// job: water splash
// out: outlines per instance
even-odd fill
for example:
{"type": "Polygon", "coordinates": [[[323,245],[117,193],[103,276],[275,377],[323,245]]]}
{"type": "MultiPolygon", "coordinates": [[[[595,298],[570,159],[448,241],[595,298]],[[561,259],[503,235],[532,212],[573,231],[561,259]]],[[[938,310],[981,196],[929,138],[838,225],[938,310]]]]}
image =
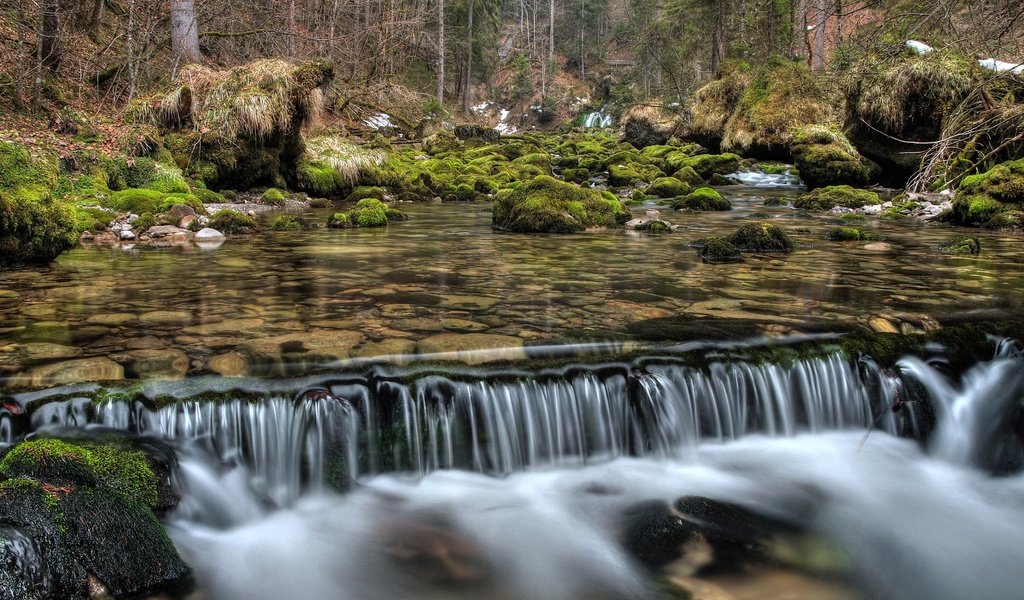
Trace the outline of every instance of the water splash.
{"type": "Polygon", "coordinates": [[[583,125],[585,129],[600,128],[606,128],[611,127],[614,123],[614,119],[611,114],[606,114],[602,111],[595,111],[590,113],[584,118],[583,125]]]}
{"type": "Polygon", "coordinates": [[[758,171],[747,171],[743,172],[737,172],[727,175],[728,178],[739,180],[742,184],[754,187],[770,188],[785,187],[796,187],[802,185],[800,179],[788,171],[784,173],[771,174],[758,171]]]}

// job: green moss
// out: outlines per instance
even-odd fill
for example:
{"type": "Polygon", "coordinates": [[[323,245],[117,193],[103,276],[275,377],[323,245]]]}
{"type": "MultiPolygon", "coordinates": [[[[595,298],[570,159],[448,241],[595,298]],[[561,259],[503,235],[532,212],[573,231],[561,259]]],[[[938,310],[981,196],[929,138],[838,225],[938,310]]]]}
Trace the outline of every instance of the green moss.
{"type": "Polygon", "coordinates": [[[285,205],[285,197],[282,191],[276,188],[268,188],[261,196],[262,203],[280,207],[285,205]]]}
{"type": "Polygon", "coordinates": [[[876,234],[870,233],[854,227],[838,227],[832,229],[825,234],[824,239],[831,241],[860,241],[875,240],[882,239],[876,234]]]}
{"type": "Polygon", "coordinates": [[[691,186],[684,182],[672,177],[663,177],[654,180],[645,192],[659,198],[673,198],[686,195],[691,191],[691,186]]]}
{"type": "Polygon", "coordinates": [[[303,189],[315,194],[331,197],[337,197],[345,195],[352,189],[351,183],[328,163],[324,161],[313,161],[303,158],[298,163],[296,169],[296,175],[303,189]]]}
{"type": "Polygon", "coordinates": [[[954,196],[950,220],[955,224],[972,226],[985,225],[994,228],[1015,228],[1017,219],[1011,218],[997,219],[1008,211],[1020,211],[1024,206],[1024,159],[999,164],[986,172],[964,178],[954,196]]]}
{"type": "Polygon", "coordinates": [[[79,234],[85,231],[98,231],[105,230],[116,215],[110,211],[100,208],[87,208],[75,207],[75,216],[76,230],[79,234]]]}
{"type": "Polygon", "coordinates": [[[360,186],[353,189],[346,199],[346,202],[357,202],[363,199],[371,198],[383,201],[387,193],[387,192],[384,188],[373,186],[360,186]]]}
{"type": "Polygon", "coordinates": [[[390,207],[376,198],[365,198],[356,203],[354,208],[346,212],[335,213],[328,220],[328,227],[335,228],[360,227],[380,227],[385,226],[391,221],[399,221],[408,219],[406,214],[398,210],[390,207]]]}
{"type": "Polygon", "coordinates": [[[882,203],[878,194],[870,191],[856,189],[846,185],[820,188],[801,196],[792,204],[797,209],[822,211],[829,210],[838,206],[853,209],[861,208],[866,205],[874,205],[882,203]]]}
{"type": "Polygon", "coordinates": [[[312,224],[306,220],[296,215],[287,214],[278,216],[271,224],[270,229],[274,231],[299,231],[312,229],[312,224]]]}
{"type": "Polygon", "coordinates": [[[840,185],[864,186],[870,183],[875,174],[873,166],[862,158],[842,132],[822,126],[810,126],[798,130],[795,134],[791,150],[797,168],[804,183],[812,190],[820,187],[840,185]]]}
{"type": "Polygon", "coordinates": [[[121,449],[110,445],[88,442],[73,443],[55,438],[43,438],[25,441],[12,448],[0,463],[0,475],[7,477],[28,477],[45,481],[65,481],[81,485],[103,487],[117,491],[151,508],[157,504],[157,489],[156,478],[144,452],[121,449]]]}
{"type": "Polygon", "coordinates": [[[742,262],[743,260],[740,250],[727,240],[719,237],[710,237],[698,243],[698,256],[706,263],[716,264],[742,262]]]}
{"type": "Polygon", "coordinates": [[[542,175],[512,191],[499,193],[495,200],[493,211],[492,226],[497,229],[518,232],[542,232],[553,233],[576,232],[592,227],[619,227],[631,217],[629,211],[613,194],[604,194],[542,175]]]}
{"type": "Polygon", "coordinates": [[[56,162],[49,159],[32,157],[25,149],[10,142],[0,142],[0,268],[27,264],[48,262],[77,243],[77,223],[76,214],[72,207],[52,197],[50,191],[58,185],[56,162]]]}
{"type": "Polygon", "coordinates": [[[217,211],[211,218],[208,226],[225,234],[247,234],[258,233],[262,229],[253,217],[239,211],[228,209],[217,211]]]}
{"type": "Polygon", "coordinates": [[[954,255],[978,255],[981,251],[981,245],[979,239],[973,236],[958,236],[949,241],[942,243],[938,247],[941,252],[954,255]]]}
{"type": "MultiPolygon", "coordinates": [[[[709,179],[713,174],[725,175],[739,171],[741,158],[735,154],[728,153],[716,155],[710,154],[700,155],[688,158],[682,166],[689,167],[700,177],[705,180],[709,179]]],[[[683,179],[677,172],[676,177],[683,179]]]]}
{"type": "Polygon", "coordinates": [[[152,213],[146,212],[140,215],[133,224],[134,230],[141,233],[145,233],[149,229],[157,224],[156,219],[152,213]]]}
{"type": "Polygon", "coordinates": [[[736,232],[726,238],[728,242],[743,252],[790,252],[793,248],[793,244],[788,235],[775,225],[768,223],[755,223],[741,226],[736,232]]]}
{"type": "Polygon", "coordinates": [[[671,203],[672,208],[679,210],[708,211],[725,211],[733,209],[731,203],[718,192],[712,188],[706,187],[700,187],[684,197],[678,198],[671,203]]]}
{"type": "Polygon", "coordinates": [[[112,189],[119,190],[131,188],[142,188],[164,193],[190,193],[191,191],[181,171],[177,166],[164,164],[147,157],[140,157],[129,159],[122,159],[112,162],[109,173],[109,184],[112,189]]]}

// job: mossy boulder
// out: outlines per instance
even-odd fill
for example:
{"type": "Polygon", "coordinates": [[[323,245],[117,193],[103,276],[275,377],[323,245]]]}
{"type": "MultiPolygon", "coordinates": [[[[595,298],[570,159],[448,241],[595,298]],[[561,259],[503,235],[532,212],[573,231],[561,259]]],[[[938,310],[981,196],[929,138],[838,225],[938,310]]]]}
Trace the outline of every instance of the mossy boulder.
{"type": "Polygon", "coordinates": [[[679,210],[706,211],[725,211],[733,209],[731,203],[726,199],[717,191],[709,187],[702,187],[697,189],[685,196],[678,198],[671,203],[672,208],[679,210]]]}
{"type": "Polygon", "coordinates": [[[10,142],[0,142],[0,268],[48,262],[77,243],[77,223],[75,211],[68,205],[52,197],[51,192],[57,185],[57,161],[31,157],[24,148],[10,142]]]}
{"type": "Polygon", "coordinates": [[[949,241],[943,243],[938,246],[939,250],[944,253],[954,255],[978,255],[981,251],[981,244],[978,238],[974,236],[958,236],[949,241]]]}
{"type": "Polygon", "coordinates": [[[788,149],[794,138],[794,129],[827,121],[833,116],[830,103],[818,79],[806,65],[798,62],[775,59],[768,61],[755,70],[739,97],[735,107],[725,124],[721,146],[723,150],[756,157],[788,159],[790,155],[788,149]]]}
{"type": "MultiPolygon", "coordinates": [[[[685,161],[683,167],[690,167],[700,177],[704,180],[710,179],[714,174],[725,175],[738,171],[741,163],[741,157],[735,154],[726,153],[724,154],[704,154],[691,157],[685,161]]],[[[675,176],[682,179],[677,172],[675,176]]]]}
{"type": "Polygon", "coordinates": [[[365,198],[359,201],[350,211],[336,213],[329,218],[327,225],[331,228],[370,227],[385,227],[389,222],[406,220],[408,215],[398,210],[390,207],[376,198],[365,198]]]}
{"type": "Polygon", "coordinates": [[[345,200],[347,202],[357,202],[364,199],[371,198],[381,201],[384,201],[388,191],[381,187],[373,186],[358,186],[349,194],[345,200]]]}
{"type": "Polygon", "coordinates": [[[613,163],[608,166],[608,181],[610,185],[621,187],[632,185],[644,181],[651,182],[665,175],[658,167],[640,162],[627,162],[625,163],[613,163]]]}
{"type": "Polygon", "coordinates": [[[584,188],[545,176],[541,176],[512,190],[498,194],[494,202],[492,224],[495,229],[517,232],[534,232],[557,233],[577,232],[594,227],[619,227],[630,219],[629,210],[614,195],[584,188]]]}
{"type": "Polygon", "coordinates": [[[712,237],[704,240],[698,244],[698,255],[705,263],[716,264],[742,262],[743,260],[740,250],[726,239],[719,237],[712,237]]]}
{"type": "Polygon", "coordinates": [[[268,188],[261,196],[261,201],[265,204],[276,206],[284,206],[285,202],[285,197],[283,192],[276,188],[268,188]]]}
{"type": "Polygon", "coordinates": [[[644,104],[628,108],[621,117],[623,133],[621,140],[639,149],[651,146],[660,146],[666,144],[672,135],[679,117],[672,111],[663,106],[644,104]]]}
{"type": "Polygon", "coordinates": [[[259,233],[262,229],[256,219],[249,215],[235,210],[225,209],[217,212],[211,216],[208,226],[209,227],[225,234],[248,234],[259,233]]]}
{"type": "Polygon", "coordinates": [[[180,204],[190,207],[198,214],[207,214],[203,204],[195,195],[175,193],[170,194],[143,188],[131,188],[115,192],[102,201],[102,206],[123,213],[141,214],[146,213],[158,214],[168,211],[174,206],[180,204]]]}
{"type": "Polygon", "coordinates": [[[690,185],[673,177],[663,177],[654,180],[647,189],[646,193],[658,198],[673,198],[686,195],[692,190],[690,185]]]}
{"type": "Polygon", "coordinates": [[[867,190],[856,189],[845,185],[820,188],[799,197],[793,203],[794,208],[803,210],[824,211],[837,207],[856,209],[869,205],[876,205],[881,203],[878,194],[867,190]]]}
{"type": "Polygon", "coordinates": [[[736,232],[724,239],[742,252],[767,253],[787,253],[792,251],[794,246],[792,241],[786,233],[777,226],[769,223],[754,223],[741,226],[736,232]]]}
{"type": "Polygon", "coordinates": [[[692,166],[687,165],[683,165],[673,173],[672,177],[681,181],[687,184],[692,188],[698,187],[704,184],[704,179],[696,172],[692,166]]]}
{"type": "MultiPolygon", "coordinates": [[[[102,583],[114,597],[136,597],[153,593],[184,591],[191,585],[190,574],[153,512],[167,513],[177,501],[170,492],[170,471],[175,461],[172,449],[161,442],[116,436],[105,436],[97,439],[72,439],[40,438],[21,442],[10,450],[0,464],[0,522],[29,539],[40,560],[34,588],[40,598],[63,598],[85,600],[90,597],[88,581],[90,576],[102,583]]],[[[9,563],[0,569],[4,576],[12,574],[9,563]]]]}
{"type": "Polygon", "coordinates": [[[312,229],[313,225],[305,219],[296,215],[287,214],[278,216],[270,225],[270,229],[274,231],[302,231],[312,229]]]}
{"type": "Polygon", "coordinates": [[[158,162],[150,157],[139,157],[128,159],[121,159],[114,161],[109,170],[108,177],[108,186],[114,190],[122,190],[132,188],[142,188],[163,193],[169,193],[190,194],[191,190],[180,168],[175,165],[158,162]]]}
{"type": "Polygon", "coordinates": [[[791,146],[791,152],[801,179],[809,189],[836,185],[867,186],[878,174],[878,167],[861,156],[841,131],[821,126],[808,126],[796,131],[791,146]]]}
{"type": "Polygon", "coordinates": [[[997,219],[1001,215],[1009,211],[1019,211],[1024,209],[1024,158],[1000,164],[986,172],[964,178],[954,195],[952,212],[950,220],[955,224],[973,226],[986,226],[994,228],[1007,228],[1007,219],[997,219]]]}
{"type": "Polygon", "coordinates": [[[830,230],[825,234],[824,239],[831,241],[865,241],[882,239],[876,234],[867,232],[855,227],[843,226],[845,227],[837,227],[830,230]]]}

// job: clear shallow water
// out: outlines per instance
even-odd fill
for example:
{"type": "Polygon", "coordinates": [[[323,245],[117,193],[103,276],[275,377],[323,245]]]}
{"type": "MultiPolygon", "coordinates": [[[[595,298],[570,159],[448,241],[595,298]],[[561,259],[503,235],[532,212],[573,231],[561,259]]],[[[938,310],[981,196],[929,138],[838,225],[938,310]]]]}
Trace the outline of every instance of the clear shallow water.
{"type": "Polygon", "coordinates": [[[926,329],[934,318],[987,309],[1020,311],[1024,272],[1017,237],[980,232],[984,249],[981,257],[947,257],[934,247],[955,233],[944,227],[871,220],[864,226],[887,237],[892,247],[879,252],[862,243],[832,243],[820,239],[830,225],[827,216],[803,216],[789,208],[763,208],[764,197],[794,195],[796,191],[738,186],[724,190],[738,209],[728,213],[665,214],[683,230],[667,236],[612,232],[571,235],[512,235],[490,230],[490,205],[405,205],[412,219],[378,230],[326,230],[233,237],[219,249],[77,249],[62,256],[50,268],[0,272],[0,372],[14,384],[35,386],[72,381],[100,373],[115,376],[174,378],[200,372],[280,374],[279,355],[297,354],[313,362],[329,359],[608,339],[676,341],[681,337],[724,337],[849,327],[883,317],[895,328],[926,329]],[[769,218],[791,232],[799,248],[790,256],[752,256],[739,265],[704,265],[687,244],[698,238],[729,233],[742,223],[769,218]],[[99,356],[110,361],[82,361],[99,356]]]}

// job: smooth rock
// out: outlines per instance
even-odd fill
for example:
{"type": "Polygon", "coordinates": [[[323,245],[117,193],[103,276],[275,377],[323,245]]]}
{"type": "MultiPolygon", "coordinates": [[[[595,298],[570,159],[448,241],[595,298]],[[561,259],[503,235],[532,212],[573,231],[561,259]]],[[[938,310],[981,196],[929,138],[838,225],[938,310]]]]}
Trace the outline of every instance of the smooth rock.
{"type": "Polygon", "coordinates": [[[494,334],[472,333],[467,334],[445,333],[422,339],[417,345],[417,353],[422,354],[454,354],[455,360],[471,364],[478,364],[496,361],[525,359],[526,355],[522,340],[516,337],[494,334]]]}
{"type": "Polygon", "coordinates": [[[238,346],[237,350],[250,358],[250,371],[254,374],[279,375],[302,372],[316,366],[349,358],[352,350],[366,339],[362,333],[354,331],[332,330],[299,332],[251,340],[238,346]]]}
{"type": "Polygon", "coordinates": [[[140,323],[147,325],[179,325],[191,323],[193,318],[191,314],[184,311],[162,310],[158,310],[144,313],[139,316],[140,323]]]}
{"type": "Polygon", "coordinates": [[[887,242],[874,242],[865,245],[864,249],[871,251],[883,252],[887,252],[892,250],[893,248],[892,244],[887,242]]]}
{"type": "Polygon", "coordinates": [[[18,348],[21,361],[26,364],[51,361],[76,357],[82,354],[82,348],[50,343],[27,343],[18,348]]]}
{"type": "Polygon", "coordinates": [[[69,384],[87,381],[114,381],[124,379],[124,370],[122,366],[112,360],[101,357],[95,357],[68,361],[37,367],[25,373],[13,377],[10,381],[10,385],[38,387],[69,384]]]}
{"type": "Polygon", "coordinates": [[[130,230],[122,230],[119,237],[123,240],[134,240],[136,237],[135,233],[130,230]]]}
{"type": "Polygon", "coordinates": [[[182,379],[187,375],[190,362],[188,357],[183,351],[176,349],[150,349],[130,352],[130,367],[137,377],[144,379],[182,379]]]}
{"type": "Polygon", "coordinates": [[[240,377],[247,374],[247,363],[245,357],[236,352],[229,352],[211,357],[206,366],[211,370],[225,377],[240,377]]]}
{"type": "Polygon", "coordinates": [[[441,306],[447,308],[452,308],[473,311],[483,311],[491,308],[499,302],[499,298],[471,295],[452,295],[442,297],[441,306]]]}
{"type": "Polygon", "coordinates": [[[137,321],[139,317],[130,313],[112,313],[110,314],[101,314],[93,315],[86,319],[86,322],[91,324],[111,326],[120,326],[137,321]]]}
{"type": "Polygon", "coordinates": [[[188,235],[192,233],[187,230],[171,225],[159,225],[151,227],[147,230],[147,234],[153,239],[159,239],[174,235],[188,235]]]}
{"type": "Polygon", "coordinates": [[[385,339],[380,341],[368,342],[360,346],[352,352],[352,357],[363,358],[369,358],[389,356],[398,356],[411,355],[415,351],[416,345],[415,341],[404,339],[385,339]]]}
{"type": "Polygon", "coordinates": [[[206,227],[196,233],[194,238],[196,242],[216,242],[226,240],[224,234],[214,229],[206,227]]]}

